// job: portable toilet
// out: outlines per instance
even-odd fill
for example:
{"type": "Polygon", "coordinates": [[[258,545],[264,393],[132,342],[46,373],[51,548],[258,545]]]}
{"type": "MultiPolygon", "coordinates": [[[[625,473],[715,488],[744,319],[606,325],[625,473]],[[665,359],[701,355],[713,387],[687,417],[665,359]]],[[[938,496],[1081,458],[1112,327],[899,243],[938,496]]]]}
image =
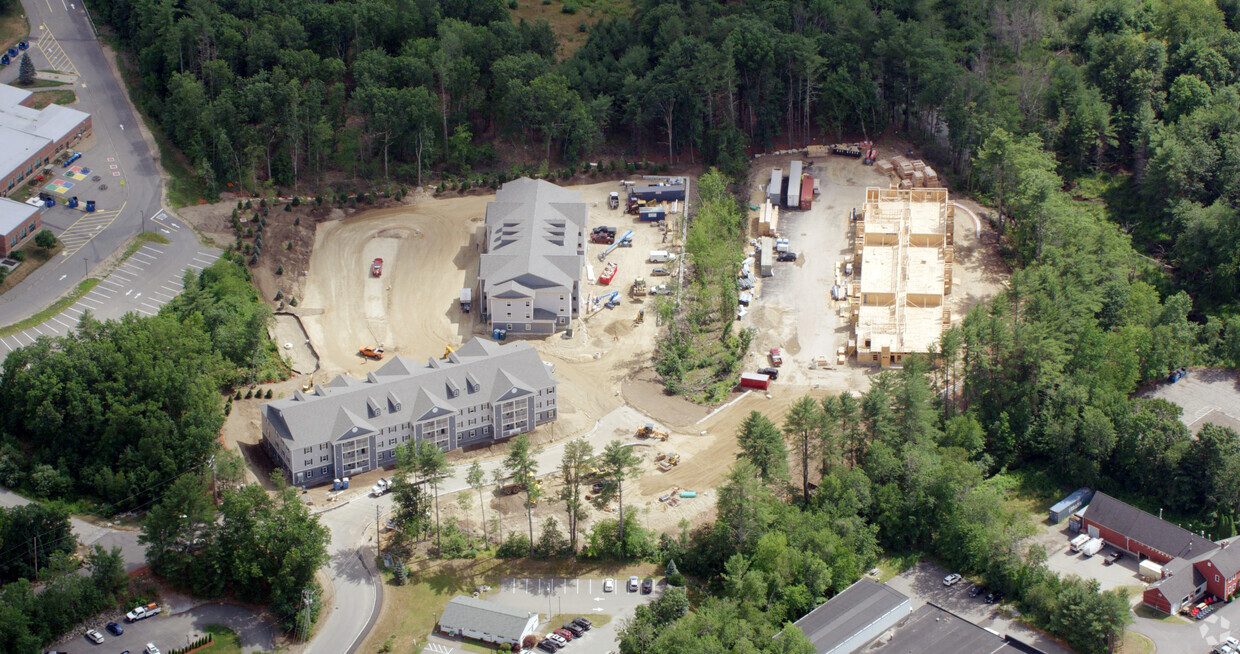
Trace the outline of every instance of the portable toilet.
{"type": "Polygon", "coordinates": [[[86,200],[86,212],[93,212],[96,210],[95,201],[93,200],[86,200]]]}
{"type": "Polygon", "coordinates": [[[350,481],[349,477],[344,477],[341,479],[342,485],[342,489],[348,489],[349,487],[349,481],[350,481]]]}
{"type": "Polygon", "coordinates": [[[337,491],[342,489],[342,484],[341,479],[337,478],[333,480],[333,490],[337,491]]]}

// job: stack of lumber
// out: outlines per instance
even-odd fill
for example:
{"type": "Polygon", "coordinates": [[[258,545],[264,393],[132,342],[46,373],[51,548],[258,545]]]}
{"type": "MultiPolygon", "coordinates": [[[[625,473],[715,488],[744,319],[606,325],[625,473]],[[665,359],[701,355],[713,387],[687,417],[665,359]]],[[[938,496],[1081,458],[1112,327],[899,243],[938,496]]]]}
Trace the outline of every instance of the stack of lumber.
{"type": "Polygon", "coordinates": [[[775,236],[779,217],[779,206],[773,206],[771,202],[767,199],[760,209],[758,229],[760,236],[775,236]]]}
{"type": "Polygon", "coordinates": [[[919,172],[924,170],[925,165],[922,160],[912,160],[911,163],[913,170],[919,172]]]}
{"type": "Polygon", "coordinates": [[[886,160],[876,162],[875,166],[878,171],[883,174],[889,175],[893,174],[894,170],[894,166],[891,162],[886,160]]]}
{"type": "Polygon", "coordinates": [[[912,186],[916,188],[920,188],[925,186],[925,178],[924,173],[920,170],[915,170],[911,176],[911,180],[912,186]]]}
{"type": "Polygon", "coordinates": [[[925,186],[929,188],[940,188],[941,186],[939,178],[936,172],[933,168],[926,166],[923,170],[925,181],[925,186]]]}
{"type": "Polygon", "coordinates": [[[827,157],[830,153],[830,148],[826,145],[809,145],[807,148],[807,155],[810,157],[827,157]]]}
{"type": "Polygon", "coordinates": [[[900,156],[895,156],[890,162],[896,174],[900,179],[905,180],[909,179],[914,171],[913,165],[906,157],[900,156]]]}

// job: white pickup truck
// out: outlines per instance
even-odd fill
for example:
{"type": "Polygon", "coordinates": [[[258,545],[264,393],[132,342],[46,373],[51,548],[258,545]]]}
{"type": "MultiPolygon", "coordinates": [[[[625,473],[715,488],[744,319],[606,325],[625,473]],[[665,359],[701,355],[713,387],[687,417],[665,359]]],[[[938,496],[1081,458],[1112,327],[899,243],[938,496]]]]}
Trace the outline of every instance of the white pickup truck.
{"type": "Polygon", "coordinates": [[[126,614],[125,618],[127,622],[134,622],[148,618],[161,613],[162,609],[157,603],[151,603],[147,605],[137,607],[126,614]]]}

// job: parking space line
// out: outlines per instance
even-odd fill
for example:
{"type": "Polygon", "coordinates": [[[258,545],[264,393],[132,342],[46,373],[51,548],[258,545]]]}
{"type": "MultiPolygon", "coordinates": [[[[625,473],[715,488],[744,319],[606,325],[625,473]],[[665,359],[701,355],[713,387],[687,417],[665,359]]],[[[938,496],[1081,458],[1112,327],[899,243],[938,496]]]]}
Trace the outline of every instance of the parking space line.
{"type": "Polygon", "coordinates": [[[82,310],[78,308],[77,309],[76,305],[66,308],[65,312],[74,311],[74,310],[78,311],[78,315],[82,314],[82,310]]]}
{"type": "Polygon", "coordinates": [[[105,284],[113,286],[116,286],[117,289],[123,288],[123,286],[109,279],[104,279],[100,281],[101,285],[105,284]]]}
{"type": "Polygon", "coordinates": [[[120,267],[128,266],[137,269],[139,272],[145,269],[149,264],[143,262],[135,262],[131,260],[122,264],[120,267]],[[143,265],[138,265],[140,263],[143,265]]]}
{"type": "Polygon", "coordinates": [[[142,248],[137,252],[142,252],[147,251],[154,252],[155,256],[162,255],[163,251],[154,248],[148,245],[142,248]]]}
{"type": "Polygon", "coordinates": [[[112,274],[124,277],[128,276],[134,278],[126,280],[124,281],[132,281],[137,278],[137,276],[127,272],[123,272],[119,270],[115,270],[112,274]]]}
{"type": "Polygon", "coordinates": [[[140,308],[138,308],[137,311],[147,316],[151,316],[155,314],[140,308]]]}
{"type": "Polygon", "coordinates": [[[101,308],[105,303],[99,300],[95,300],[85,297],[84,297],[79,300],[81,302],[92,302],[97,303],[101,308]]]}
{"type": "Polygon", "coordinates": [[[133,257],[141,257],[145,259],[149,259],[151,263],[159,258],[145,253],[141,251],[133,252],[133,257]]]}
{"type": "Polygon", "coordinates": [[[4,345],[3,346],[7,351],[11,352],[13,350],[9,346],[0,339],[0,345],[4,345]]]}
{"type": "Polygon", "coordinates": [[[157,311],[160,309],[160,305],[156,304],[157,305],[153,305],[147,302],[143,302],[139,304],[149,307],[157,311]]]}
{"type": "Polygon", "coordinates": [[[67,329],[72,329],[72,326],[60,321],[57,317],[53,317],[52,320],[60,324],[66,328],[67,329]]]}
{"type": "Polygon", "coordinates": [[[208,258],[204,259],[201,257],[194,257],[193,261],[203,262],[209,265],[215,261],[215,259],[208,258]]]}
{"type": "Polygon", "coordinates": [[[97,289],[88,294],[88,297],[92,295],[99,294],[97,295],[101,296],[106,299],[110,299],[112,297],[109,295],[105,294],[101,292],[97,289]]]}
{"type": "Polygon", "coordinates": [[[186,263],[187,267],[193,268],[200,271],[204,269],[205,268],[201,266],[197,266],[191,263],[186,263]]]}
{"type": "Polygon", "coordinates": [[[173,295],[179,293],[181,289],[171,288],[170,288],[166,285],[162,285],[161,288],[173,291],[173,295]]]}

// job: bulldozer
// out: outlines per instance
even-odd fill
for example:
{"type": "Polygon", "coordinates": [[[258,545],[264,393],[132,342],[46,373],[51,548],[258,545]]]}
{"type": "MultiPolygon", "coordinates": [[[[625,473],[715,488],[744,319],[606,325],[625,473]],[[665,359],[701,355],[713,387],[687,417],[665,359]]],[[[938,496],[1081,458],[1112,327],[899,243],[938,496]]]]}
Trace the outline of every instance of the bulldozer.
{"type": "Polygon", "coordinates": [[[647,287],[646,282],[643,277],[637,277],[634,281],[631,288],[631,295],[635,297],[643,297],[647,295],[647,287]]]}
{"type": "Polygon", "coordinates": [[[363,347],[359,350],[359,354],[365,358],[376,360],[382,360],[384,353],[384,349],[381,343],[379,346],[367,346],[363,347]]]}

